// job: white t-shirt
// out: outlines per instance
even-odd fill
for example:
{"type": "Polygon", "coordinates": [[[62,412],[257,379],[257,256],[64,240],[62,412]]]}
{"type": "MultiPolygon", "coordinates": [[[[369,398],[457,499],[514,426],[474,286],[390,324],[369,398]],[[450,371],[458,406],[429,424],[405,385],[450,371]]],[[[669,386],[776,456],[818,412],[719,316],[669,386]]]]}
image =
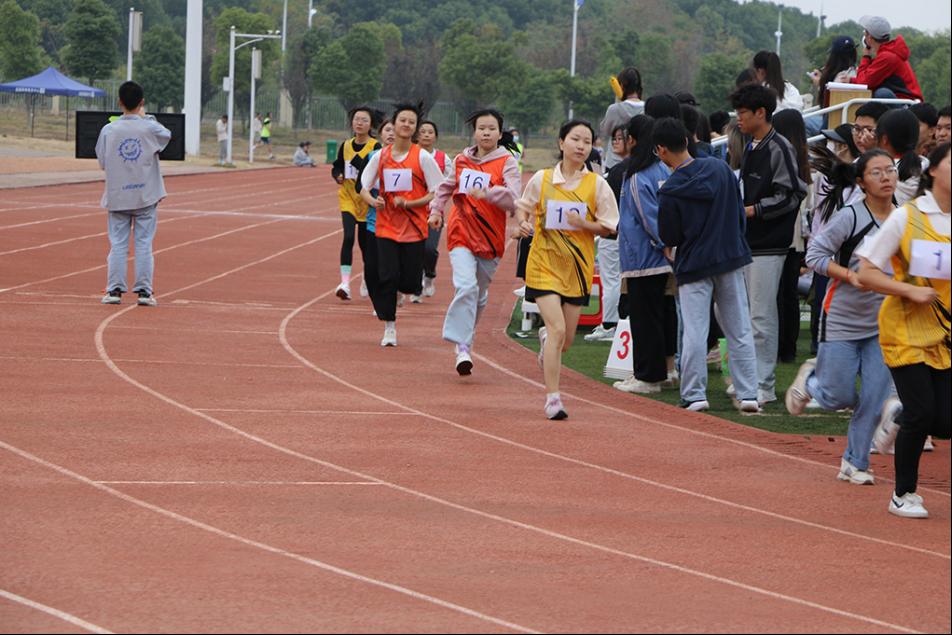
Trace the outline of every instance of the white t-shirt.
{"type": "Polygon", "coordinates": [[[216,123],[216,132],[218,141],[228,141],[227,123],[219,119],[216,123]]]}
{"type": "MultiPolygon", "coordinates": [[[[443,172],[432,155],[421,148],[420,155],[420,165],[423,171],[429,192],[435,192],[444,178],[443,172]]],[[[378,187],[378,175],[381,152],[377,152],[370,158],[361,175],[361,186],[369,191],[378,187]]],[[[398,162],[403,161],[408,156],[409,151],[401,154],[393,153],[392,158],[398,162]]]]}
{"type": "Polygon", "coordinates": [[[797,88],[791,82],[785,82],[785,89],[784,94],[779,100],[775,112],[787,109],[793,109],[799,111],[803,111],[804,105],[802,96],[797,88]]]}
{"type": "MultiPolygon", "coordinates": [[[[893,211],[874,236],[869,240],[864,242],[856,251],[857,255],[864,258],[881,270],[886,270],[889,266],[890,260],[899,250],[908,220],[908,213],[906,207],[901,207],[893,211]]],[[[934,230],[941,235],[948,236],[952,233],[952,223],[950,214],[944,213],[938,206],[932,193],[928,191],[923,195],[917,198],[916,203],[918,209],[926,214],[934,230]]]]}

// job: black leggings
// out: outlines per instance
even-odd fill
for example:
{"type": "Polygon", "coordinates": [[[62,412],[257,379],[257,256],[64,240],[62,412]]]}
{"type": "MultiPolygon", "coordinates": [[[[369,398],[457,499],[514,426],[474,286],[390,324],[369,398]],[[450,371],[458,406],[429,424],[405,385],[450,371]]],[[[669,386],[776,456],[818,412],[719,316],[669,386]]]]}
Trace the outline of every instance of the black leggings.
{"type": "Polygon", "coordinates": [[[434,279],[436,276],[436,269],[439,256],[439,251],[438,249],[442,231],[441,229],[437,229],[429,228],[425,245],[424,266],[424,274],[427,278],[434,279]]]}
{"type": "Polygon", "coordinates": [[[358,227],[365,227],[366,222],[358,222],[352,214],[346,212],[342,212],[343,237],[341,249],[340,262],[341,266],[352,266],[353,262],[353,249],[356,238],[362,253],[366,250],[366,231],[362,232],[358,231],[358,227]]]}
{"type": "Polygon", "coordinates": [[[666,358],[675,354],[677,346],[677,316],[674,298],[665,294],[669,273],[627,279],[629,306],[629,316],[633,346],[633,372],[635,377],[642,381],[651,383],[665,381],[667,377],[667,367],[666,358]]]}
{"type": "Polygon", "coordinates": [[[425,241],[402,243],[389,239],[376,237],[379,279],[377,292],[372,298],[379,321],[396,321],[397,292],[412,295],[420,295],[422,291],[423,266],[425,241]]]}
{"type": "Polygon", "coordinates": [[[363,271],[364,279],[372,303],[379,287],[379,269],[377,247],[375,234],[368,230],[365,223],[360,223],[358,229],[358,241],[360,241],[362,258],[364,267],[363,271]]]}
{"type": "Polygon", "coordinates": [[[952,373],[951,369],[938,370],[921,363],[890,369],[903,409],[900,419],[900,427],[895,444],[896,495],[900,496],[909,492],[916,492],[920,459],[926,436],[931,435],[945,439],[949,438],[952,421],[952,373]]]}

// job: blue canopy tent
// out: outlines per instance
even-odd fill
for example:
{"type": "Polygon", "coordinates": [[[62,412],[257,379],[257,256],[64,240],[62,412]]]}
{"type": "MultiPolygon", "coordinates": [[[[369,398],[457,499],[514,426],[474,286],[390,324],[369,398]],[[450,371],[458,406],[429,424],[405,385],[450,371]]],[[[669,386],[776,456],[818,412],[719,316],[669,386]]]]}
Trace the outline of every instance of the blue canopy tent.
{"type": "Polygon", "coordinates": [[[67,96],[66,115],[66,122],[67,140],[69,129],[69,97],[105,97],[105,91],[82,84],[66,76],[51,66],[34,76],[8,83],[0,84],[0,92],[6,92],[30,94],[30,118],[31,136],[33,136],[33,127],[35,112],[35,95],[67,96]]]}

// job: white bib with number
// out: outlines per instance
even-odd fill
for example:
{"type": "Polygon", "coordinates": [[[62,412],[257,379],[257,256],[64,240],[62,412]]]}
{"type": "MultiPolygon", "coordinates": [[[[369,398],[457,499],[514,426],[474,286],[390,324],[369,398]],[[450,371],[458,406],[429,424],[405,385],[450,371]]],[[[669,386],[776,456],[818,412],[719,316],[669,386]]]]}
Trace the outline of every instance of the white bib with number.
{"type": "Polygon", "coordinates": [[[950,270],[952,259],[950,255],[950,243],[946,242],[930,241],[918,239],[914,239],[911,244],[911,252],[909,273],[914,276],[928,278],[948,280],[952,277],[950,270]]]}
{"type": "Polygon", "coordinates": [[[469,168],[464,168],[459,176],[458,189],[460,193],[466,194],[473,190],[484,190],[488,189],[490,181],[490,174],[469,168]]]}
{"type": "Polygon", "coordinates": [[[412,171],[408,168],[399,169],[391,168],[385,168],[383,172],[384,183],[382,189],[387,192],[407,192],[412,190],[412,171]]]}
{"type": "Polygon", "coordinates": [[[346,161],[344,163],[344,178],[349,179],[356,180],[358,176],[358,170],[350,162],[346,161]]]}
{"type": "Polygon", "coordinates": [[[570,213],[575,213],[584,220],[587,216],[588,208],[586,203],[574,201],[550,200],[547,203],[545,229],[550,230],[579,231],[579,228],[573,226],[568,223],[568,217],[570,213]]]}

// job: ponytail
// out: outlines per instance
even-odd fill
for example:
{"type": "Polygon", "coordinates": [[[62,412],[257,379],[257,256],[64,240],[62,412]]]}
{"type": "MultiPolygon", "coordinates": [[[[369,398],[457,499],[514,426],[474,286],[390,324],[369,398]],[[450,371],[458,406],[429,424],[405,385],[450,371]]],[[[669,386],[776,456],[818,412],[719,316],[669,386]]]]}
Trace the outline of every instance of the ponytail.
{"type": "Polygon", "coordinates": [[[937,167],[950,153],[950,143],[946,142],[938,146],[932,151],[928,157],[930,168],[922,172],[920,179],[919,187],[916,196],[920,196],[924,195],[926,191],[931,191],[933,186],[933,178],[930,170],[937,167]]]}
{"type": "Polygon", "coordinates": [[[476,121],[481,117],[486,116],[491,116],[496,120],[501,133],[501,137],[496,147],[502,147],[511,153],[515,153],[519,151],[511,130],[504,130],[504,119],[502,113],[495,109],[489,108],[485,108],[472,113],[465,119],[465,123],[471,126],[475,132],[476,121]]]}

